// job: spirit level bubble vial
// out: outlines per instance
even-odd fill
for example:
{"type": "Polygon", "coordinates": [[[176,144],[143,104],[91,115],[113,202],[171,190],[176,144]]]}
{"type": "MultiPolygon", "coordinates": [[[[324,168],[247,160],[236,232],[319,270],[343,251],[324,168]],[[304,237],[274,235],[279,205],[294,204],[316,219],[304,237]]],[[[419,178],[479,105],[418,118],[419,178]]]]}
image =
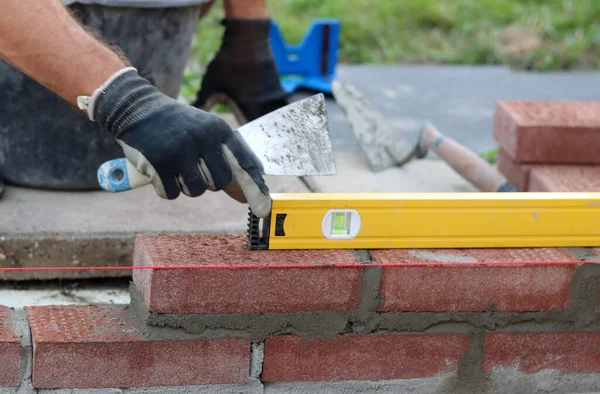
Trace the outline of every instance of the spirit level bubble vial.
{"type": "Polygon", "coordinates": [[[361,222],[359,213],[353,209],[332,209],[327,211],[323,218],[321,225],[323,236],[328,239],[335,239],[339,240],[348,239],[352,239],[357,236],[360,229],[361,222]]]}

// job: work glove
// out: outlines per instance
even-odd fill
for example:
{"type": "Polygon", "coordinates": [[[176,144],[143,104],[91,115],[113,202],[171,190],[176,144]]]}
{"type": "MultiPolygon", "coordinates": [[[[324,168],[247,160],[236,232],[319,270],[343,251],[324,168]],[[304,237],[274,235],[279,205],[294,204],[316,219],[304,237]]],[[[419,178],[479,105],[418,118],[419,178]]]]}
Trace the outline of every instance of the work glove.
{"type": "Polygon", "coordinates": [[[203,109],[208,110],[218,102],[228,104],[240,123],[244,124],[275,110],[289,104],[288,98],[280,83],[280,78],[270,46],[269,33],[271,22],[270,18],[258,19],[225,18],[222,22],[225,28],[220,49],[216,55],[207,66],[198,94],[193,106],[203,109]]]}
{"type": "Polygon", "coordinates": [[[271,203],[268,188],[261,174],[261,163],[247,146],[240,135],[233,131],[222,118],[180,102],[162,93],[147,80],[139,76],[135,69],[127,68],[116,74],[99,89],[88,104],[88,114],[106,130],[111,133],[122,147],[127,158],[139,172],[149,177],[156,193],[162,198],[171,200],[177,198],[181,192],[190,197],[200,196],[207,190],[215,191],[223,190],[239,202],[248,203],[254,214],[259,217],[265,217],[270,211],[271,203]]]}

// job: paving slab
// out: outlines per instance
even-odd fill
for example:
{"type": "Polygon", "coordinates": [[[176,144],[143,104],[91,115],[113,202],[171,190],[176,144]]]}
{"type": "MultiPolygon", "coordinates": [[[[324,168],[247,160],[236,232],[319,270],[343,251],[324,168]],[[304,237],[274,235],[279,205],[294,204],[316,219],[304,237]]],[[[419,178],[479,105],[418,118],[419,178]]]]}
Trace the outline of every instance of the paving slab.
{"type": "MultiPolygon", "coordinates": [[[[123,266],[132,265],[133,241],[136,234],[164,232],[177,233],[226,233],[243,234],[247,228],[248,206],[232,199],[223,192],[208,192],[198,198],[190,198],[184,195],[175,200],[163,200],[155,194],[152,187],[148,186],[122,193],[110,193],[102,191],[91,191],[79,192],[42,190],[8,186],[0,203],[0,267],[87,266],[123,266]]],[[[130,275],[130,271],[32,271],[0,272],[0,279],[28,279],[81,278],[130,275]]],[[[265,177],[272,192],[310,192],[304,183],[295,177],[265,177]]]]}
{"type": "Polygon", "coordinates": [[[37,282],[22,284],[18,284],[10,282],[0,282],[0,304],[12,308],[22,308],[28,306],[61,305],[119,304],[127,305],[130,301],[129,284],[127,279],[119,279],[115,280],[103,278],[94,280],[81,281],[69,283],[59,283],[55,281],[51,283],[37,282]]]}
{"type": "MultiPolygon", "coordinates": [[[[44,190],[7,186],[4,197],[0,201],[0,236],[19,234],[27,235],[36,234],[91,234],[157,232],[239,232],[245,230],[248,209],[248,205],[238,203],[223,192],[207,192],[198,198],[192,198],[182,195],[174,200],[166,200],[157,196],[150,185],[141,188],[121,193],[112,193],[101,191],[86,191],[80,192],[44,190]]],[[[309,190],[300,180],[294,177],[265,177],[272,192],[300,192],[309,190]]]]}
{"type": "Polygon", "coordinates": [[[444,162],[436,160],[415,160],[400,167],[390,168],[375,174],[370,169],[366,158],[362,153],[342,152],[335,153],[338,172],[336,176],[313,177],[307,178],[307,182],[312,189],[317,192],[355,192],[381,193],[390,192],[474,192],[478,190],[465,180],[444,162]]]}

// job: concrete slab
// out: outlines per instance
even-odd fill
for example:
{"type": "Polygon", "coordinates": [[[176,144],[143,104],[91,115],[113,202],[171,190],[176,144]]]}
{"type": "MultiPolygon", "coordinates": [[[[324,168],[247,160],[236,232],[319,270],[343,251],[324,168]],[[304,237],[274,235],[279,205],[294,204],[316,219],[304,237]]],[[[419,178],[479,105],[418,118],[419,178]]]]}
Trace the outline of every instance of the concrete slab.
{"type": "MultiPolygon", "coordinates": [[[[513,71],[503,66],[389,65],[338,65],[337,76],[355,85],[403,136],[414,137],[419,127],[424,121],[431,121],[445,134],[477,152],[497,147],[492,135],[492,118],[497,100],[508,99],[565,100],[600,100],[600,93],[596,88],[600,82],[600,74],[593,72],[560,72],[544,73],[513,71]]],[[[335,149],[349,152],[358,151],[350,128],[345,122],[340,110],[333,102],[328,106],[335,149]]]]}
{"type": "MultiPolygon", "coordinates": [[[[157,196],[150,185],[123,193],[111,193],[100,191],[71,192],[67,191],[53,191],[12,187],[6,187],[5,196],[0,201],[0,236],[19,234],[91,234],[157,232],[239,232],[245,230],[248,206],[232,199],[223,192],[206,192],[203,196],[192,198],[182,195],[176,200],[164,200],[157,196]]],[[[267,177],[266,180],[272,192],[285,192],[308,191],[305,185],[295,177],[267,177]]]]}
{"type": "Polygon", "coordinates": [[[101,304],[129,304],[130,298],[128,284],[126,281],[118,282],[111,281],[103,283],[95,281],[88,281],[70,284],[52,283],[31,283],[27,285],[17,286],[11,283],[6,282],[0,283],[0,305],[7,306],[13,308],[22,308],[26,306],[59,305],[78,304],[78,305],[101,304]]]}
{"type": "Polygon", "coordinates": [[[391,168],[378,173],[371,172],[366,157],[360,153],[336,152],[336,160],[339,174],[329,177],[311,177],[306,180],[314,191],[319,192],[419,192],[474,192],[478,190],[457,174],[446,163],[435,160],[415,160],[401,167],[391,168]]]}
{"type": "MultiPolygon", "coordinates": [[[[128,266],[132,264],[133,242],[136,234],[159,232],[211,233],[244,233],[247,228],[248,207],[232,199],[223,192],[208,192],[199,198],[190,198],[184,195],[174,201],[164,200],[157,196],[150,185],[136,190],[115,194],[102,191],[76,192],[40,190],[7,186],[4,197],[0,201],[0,267],[128,266]]],[[[0,279],[21,280],[26,279],[81,278],[131,275],[129,271],[12,271],[0,273],[0,279]]],[[[267,182],[273,192],[308,192],[309,190],[299,179],[291,177],[267,177],[267,182]]]]}

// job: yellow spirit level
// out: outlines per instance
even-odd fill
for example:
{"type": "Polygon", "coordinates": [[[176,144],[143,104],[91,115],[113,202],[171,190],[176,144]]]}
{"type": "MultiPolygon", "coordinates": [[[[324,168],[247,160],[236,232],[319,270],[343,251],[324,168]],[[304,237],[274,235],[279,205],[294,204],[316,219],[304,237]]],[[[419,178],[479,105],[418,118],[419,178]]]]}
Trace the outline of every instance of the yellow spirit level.
{"type": "Polygon", "coordinates": [[[308,193],[272,194],[273,203],[270,217],[260,220],[250,212],[248,228],[248,247],[253,250],[264,249],[378,249],[401,248],[499,248],[522,247],[594,247],[600,245],[600,193],[522,193],[308,193]]]}

